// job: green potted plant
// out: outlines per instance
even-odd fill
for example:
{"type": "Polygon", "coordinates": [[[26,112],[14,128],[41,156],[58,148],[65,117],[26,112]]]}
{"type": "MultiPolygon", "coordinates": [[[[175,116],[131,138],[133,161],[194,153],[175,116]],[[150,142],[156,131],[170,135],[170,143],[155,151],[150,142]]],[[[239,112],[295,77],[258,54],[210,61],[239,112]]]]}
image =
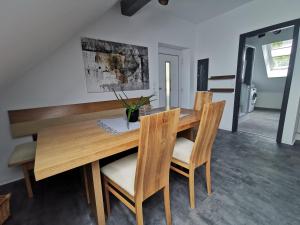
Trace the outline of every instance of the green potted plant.
{"type": "Polygon", "coordinates": [[[139,108],[145,105],[150,104],[150,102],[154,101],[155,99],[154,100],[150,99],[155,95],[145,96],[147,97],[142,96],[135,102],[129,102],[129,99],[127,95],[126,95],[124,91],[122,91],[122,92],[124,96],[123,98],[121,94],[118,95],[113,88],[113,91],[117,99],[118,100],[123,104],[124,108],[126,108],[127,121],[130,122],[134,122],[138,121],[139,115],[139,108]]]}

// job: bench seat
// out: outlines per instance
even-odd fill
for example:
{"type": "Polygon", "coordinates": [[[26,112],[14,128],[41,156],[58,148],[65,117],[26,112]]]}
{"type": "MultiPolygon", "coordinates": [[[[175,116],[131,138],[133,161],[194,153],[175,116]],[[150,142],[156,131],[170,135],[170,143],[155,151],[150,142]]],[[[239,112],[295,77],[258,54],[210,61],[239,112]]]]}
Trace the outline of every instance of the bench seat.
{"type": "Polygon", "coordinates": [[[32,187],[30,179],[29,171],[34,169],[34,165],[36,149],[36,141],[31,141],[33,142],[29,142],[17,145],[11,155],[8,162],[8,166],[10,167],[17,166],[21,166],[23,171],[28,197],[31,198],[33,197],[32,187]]]}
{"type": "Polygon", "coordinates": [[[9,167],[15,166],[19,166],[28,163],[33,162],[35,159],[36,146],[36,142],[28,142],[26,143],[20,144],[16,146],[9,159],[8,164],[9,167]]]}

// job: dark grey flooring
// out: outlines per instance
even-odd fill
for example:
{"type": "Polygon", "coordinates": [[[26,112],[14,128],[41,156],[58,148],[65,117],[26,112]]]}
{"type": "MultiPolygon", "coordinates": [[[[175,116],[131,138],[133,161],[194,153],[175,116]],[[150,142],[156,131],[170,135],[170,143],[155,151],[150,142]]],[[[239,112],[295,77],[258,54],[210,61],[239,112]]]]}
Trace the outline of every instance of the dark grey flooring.
{"type": "MultiPolygon", "coordinates": [[[[207,197],[204,179],[204,169],[198,169],[196,173],[196,208],[192,210],[189,206],[187,179],[172,172],[170,180],[172,217],[174,225],[192,225],[196,224],[207,225],[300,225],[300,145],[292,146],[278,145],[269,139],[244,133],[238,134],[233,134],[220,130],[214,146],[212,169],[213,195],[207,197]]],[[[39,182],[35,186],[35,197],[31,200],[27,199],[22,181],[0,187],[0,193],[12,192],[12,216],[6,225],[89,225],[95,224],[89,208],[86,202],[78,171],[72,173],[64,174],[39,182]]],[[[154,225],[165,224],[163,201],[163,195],[159,193],[144,203],[144,217],[145,225],[154,225]]],[[[120,225],[135,224],[135,217],[125,206],[112,196],[112,212],[106,225],[120,225]]]]}
{"type": "Polygon", "coordinates": [[[254,109],[256,110],[244,116],[239,119],[239,131],[255,134],[267,137],[274,139],[276,139],[278,128],[280,113],[280,111],[272,110],[254,109]]]}

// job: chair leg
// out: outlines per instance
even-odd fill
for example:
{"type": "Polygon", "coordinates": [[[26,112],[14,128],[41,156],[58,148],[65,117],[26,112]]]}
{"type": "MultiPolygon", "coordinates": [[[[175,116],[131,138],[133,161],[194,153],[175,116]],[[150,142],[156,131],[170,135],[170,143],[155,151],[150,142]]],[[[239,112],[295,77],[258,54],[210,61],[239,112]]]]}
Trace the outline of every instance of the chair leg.
{"type": "Polygon", "coordinates": [[[190,202],[190,206],[193,210],[195,207],[195,197],[194,182],[194,169],[190,169],[189,172],[189,190],[190,202]]]}
{"type": "Polygon", "coordinates": [[[136,215],[136,219],[137,225],[143,225],[143,215],[142,202],[137,202],[135,203],[136,215]]]}
{"type": "Polygon", "coordinates": [[[165,187],[164,188],[164,203],[165,209],[166,219],[167,225],[171,225],[172,223],[171,214],[170,203],[170,199],[169,184],[165,187]]]}
{"type": "Polygon", "coordinates": [[[28,195],[29,198],[32,198],[33,196],[32,186],[31,183],[28,169],[27,169],[26,165],[24,165],[22,166],[25,182],[28,195]]]}
{"type": "Polygon", "coordinates": [[[84,185],[86,194],[87,202],[89,205],[90,203],[90,199],[89,186],[88,181],[87,170],[86,166],[83,166],[84,185]]]}
{"type": "Polygon", "coordinates": [[[210,159],[206,164],[206,179],[207,189],[208,195],[211,195],[211,164],[210,159]]]}
{"type": "Polygon", "coordinates": [[[105,204],[107,217],[109,216],[111,212],[110,205],[109,191],[107,187],[108,187],[108,183],[105,177],[104,180],[104,184],[105,204]]]}

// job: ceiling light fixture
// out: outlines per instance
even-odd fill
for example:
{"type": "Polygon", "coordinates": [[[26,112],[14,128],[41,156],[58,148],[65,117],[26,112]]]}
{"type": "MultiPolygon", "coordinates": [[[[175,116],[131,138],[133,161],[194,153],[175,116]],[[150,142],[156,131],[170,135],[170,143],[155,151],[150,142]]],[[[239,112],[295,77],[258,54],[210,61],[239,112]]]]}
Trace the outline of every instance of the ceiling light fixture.
{"type": "Polygon", "coordinates": [[[160,4],[166,6],[164,5],[168,5],[169,1],[170,0],[158,0],[158,1],[160,4]]]}

